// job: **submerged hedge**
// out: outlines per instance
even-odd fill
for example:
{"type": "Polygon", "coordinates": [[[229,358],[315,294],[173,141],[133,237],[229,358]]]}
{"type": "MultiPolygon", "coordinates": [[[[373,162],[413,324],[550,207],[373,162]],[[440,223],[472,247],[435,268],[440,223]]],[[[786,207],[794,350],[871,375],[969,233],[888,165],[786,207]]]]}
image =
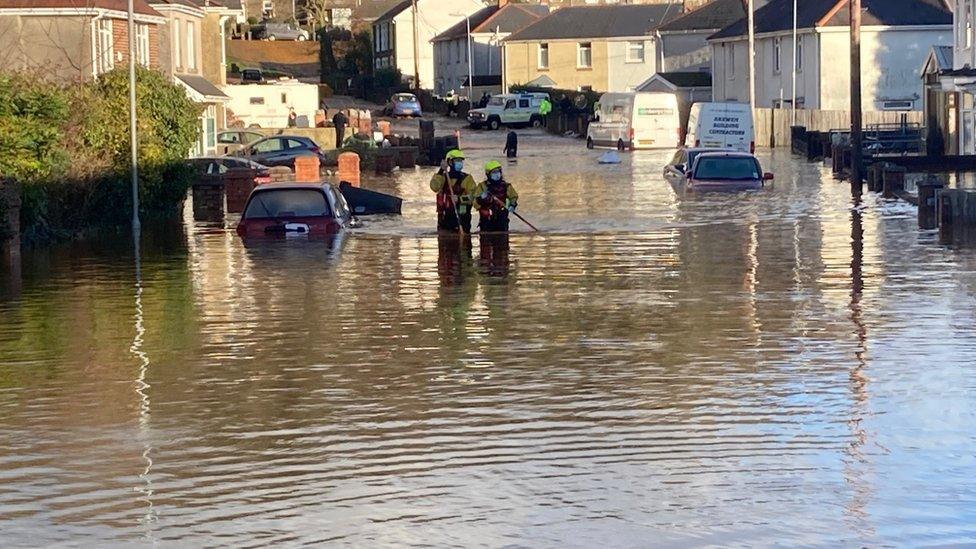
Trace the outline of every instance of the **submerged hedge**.
{"type": "MultiPolygon", "coordinates": [[[[105,73],[93,82],[66,84],[53,83],[30,73],[0,73],[0,174],[22,182],[22,233],[29,240],[72,237],[89,229],[125,225],[131,219],[130,154],[128,110],[128,74],[125,68],[105,73]]],[[[198,137],[200,107],[188,99],[184,91],[158,72],[140,68],[137,73],[138,155],[140,170],[140,211],[143,218],[171,217],[179,212],[192,177],[184,160],[198,137]]]]}

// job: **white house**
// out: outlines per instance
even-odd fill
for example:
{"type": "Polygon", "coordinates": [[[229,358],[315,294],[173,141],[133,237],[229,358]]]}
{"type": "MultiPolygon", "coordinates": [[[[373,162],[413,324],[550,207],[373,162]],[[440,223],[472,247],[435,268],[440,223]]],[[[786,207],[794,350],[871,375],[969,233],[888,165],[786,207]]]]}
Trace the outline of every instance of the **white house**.
{"type": "Polygon", "coordinates": [[[971,155],[976,154],[976,68],[976,34],[974,18],[976,13],[976,0],[956,0],[953,9],[953,39],[951,47],[935,47],[930,52],[923,69],[923,81],[926,91],[926,123],[929,130],[927,147],[930,152],[971,155]]]}
{"type": "Polygon", "coordinates": [[[459,92],[468,87],[469,66],[468,61],[469,42],[468,29],[470,24],[471,72],[474,80],[472,98],[477,100],[483,92],[496,93],[501,91],[502,57],[500,40],[545,16],[550,12],[545,5],[512,4],[505,0],[499,0],[497,5],[486,7],[470,16],[469,20],[463,20],[432,39],[434,51],[434,92],[442,96],[452,89],[459,92]]]}
{"type": "MultiPolygon", "coordinates": [[[[898,111],[921,110],[923,106],[923,90],[920,75],[923,62],[933,46],[952,44],[952,15],[943,0],[885,0],[864,2],[862,20],[862,108],[866,111],[893,110],[898,111]]],[[[802,0],[798,14],[799,36],[796,51],[797,108],[832,110],[848,110],[850,106],[850,49],[848,0],[802,0]]],[[[792,98],[793,43],[792,34],[793,0],[773,0],[755,12],[756,54],[756,106],[763,107],[788,105],[792,98]]],[[[714,34],[709,40],[712,50],[713,95],[715,101],[749,101],[749,85],[747,24],[744,19],[714,34]]]]}
{"type": "Polygon", "coordinates": [[[661,72],[692,72],[703,71],[710,72],[712,49],[706,40],[712,35],[745,17],[746,13],[743,0],[712,0],[660,26],[656,33],[661,42],[660,54],[662,65],[661,72]]]}
{"type": "Polygon", "coordinates": [[[479,0],[405,0],[392,8],[377,19],[373,24],[374,69],[394,68],[400,70],[406,81],[413,82],[416,70],[419,75],[419,88],[432,89],[434,84],[434,57],[432,39],[468,16],[483,8],[484,4],[479,0]],[[414,3],[416,7],[416,22],[414,16],[414,3]],[[417,53],[417,62],[415,66],[415,49],[417,53]]]}

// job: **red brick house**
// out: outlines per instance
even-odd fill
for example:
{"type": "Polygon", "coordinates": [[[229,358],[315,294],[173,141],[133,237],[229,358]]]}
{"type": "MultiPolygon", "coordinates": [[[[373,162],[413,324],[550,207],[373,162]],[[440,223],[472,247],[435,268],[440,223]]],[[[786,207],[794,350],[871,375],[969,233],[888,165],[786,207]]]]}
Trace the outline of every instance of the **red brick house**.
{"type": "MultiPolygon", "coordinates": [[[[47,72],[56,79],[69,80],[90,79],[117,66],[125,66],[128,62],[128,29],[126,0],[3,0],[0,4],[0,66],[16,70],[36,69],[47,72]]],[[[136,54],[138,62],[150,68],[160,68],[160,26],[167,20],[143,0],[134,0],[136,30],[136,54]]]]}

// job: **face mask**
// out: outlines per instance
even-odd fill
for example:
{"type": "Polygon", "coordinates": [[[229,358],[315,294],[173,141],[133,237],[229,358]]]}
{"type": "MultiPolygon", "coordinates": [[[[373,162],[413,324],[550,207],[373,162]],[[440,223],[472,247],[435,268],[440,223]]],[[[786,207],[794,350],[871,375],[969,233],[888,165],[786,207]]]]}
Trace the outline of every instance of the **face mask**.
{"type": "Polygon", "coordinates": [[[501,180],[503,175],[499,172],[493,172],[489,174],[489,179],[494,182],[502,181],[501,180]]]}
{"type": "Polygon", "coordinates": [[[461,161],[456,161],[453,163],[453,167],[454,171],[458,172],[462,171],[463,167],[463,162],[461,161]]]}

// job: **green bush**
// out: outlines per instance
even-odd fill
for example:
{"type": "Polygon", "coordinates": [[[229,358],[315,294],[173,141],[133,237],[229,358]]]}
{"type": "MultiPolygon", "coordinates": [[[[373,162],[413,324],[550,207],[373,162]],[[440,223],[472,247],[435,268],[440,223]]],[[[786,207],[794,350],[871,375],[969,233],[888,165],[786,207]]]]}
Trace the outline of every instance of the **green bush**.
{"type": "MultiPolygon", "coordinates": [[[[22,227],[25,238],[33,240],[72,236],[91,228],[124,225],[131,219],[130,154],[128,111],[128,74],[125,68],[102,75],[98,80],[80,85],[56,85],[26,74],[0,74],[0,172],[22,182],[22,227]]],[[[184,91],[155,70],[139,69],[137,75],[138,150],[141,216],[148,218],[171,216],[179,211],[192,179],[185,159],[198,137],[200,107],[188,99],[184,91]]]]}

